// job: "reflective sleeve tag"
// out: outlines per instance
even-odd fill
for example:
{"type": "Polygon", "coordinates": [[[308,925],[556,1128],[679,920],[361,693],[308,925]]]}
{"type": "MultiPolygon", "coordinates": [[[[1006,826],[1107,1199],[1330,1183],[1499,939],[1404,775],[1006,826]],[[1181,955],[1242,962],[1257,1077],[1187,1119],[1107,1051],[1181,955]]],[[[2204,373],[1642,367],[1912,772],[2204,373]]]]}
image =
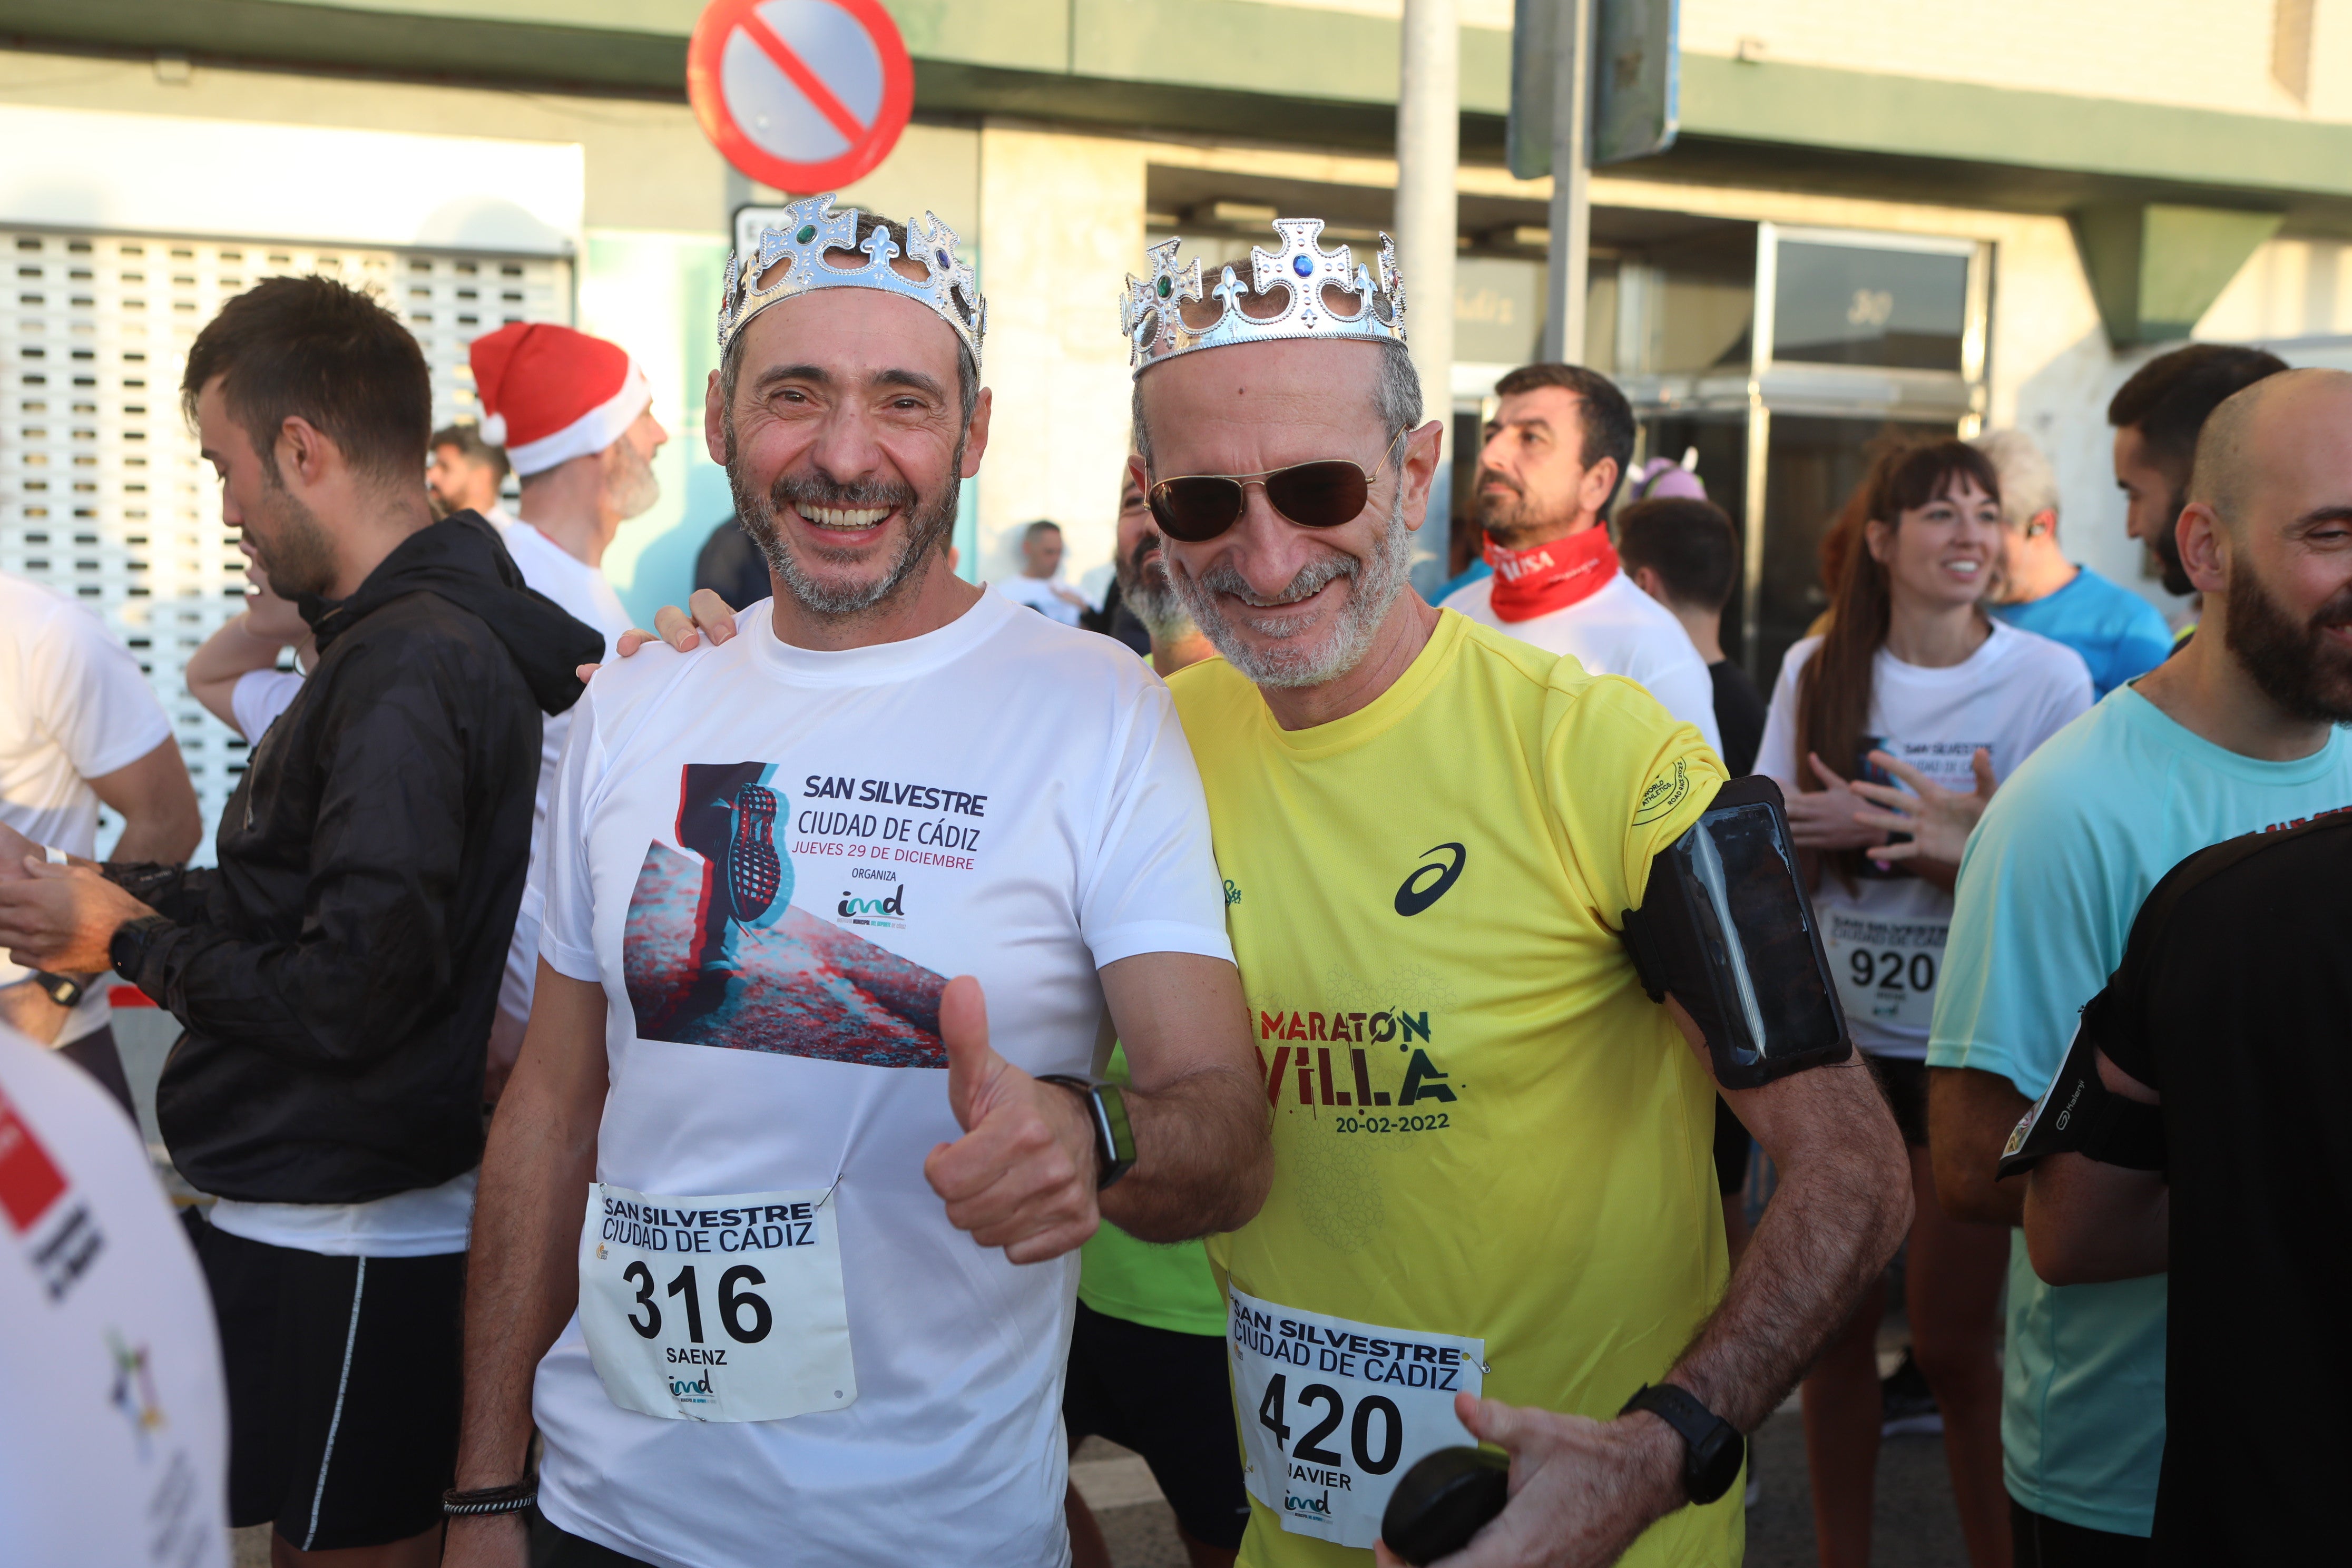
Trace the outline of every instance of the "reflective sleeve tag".
{"type": "Polygon", "coordinates": [[[1247,1491],[1279,1518],[1283,1529],[1354,1549],[1370,1549],[1380,1537],[1382,1514],[1394,1486],[1412,1463],[1441,1447],[1475,1443],[1453,1411],[1456,1393],[1482,1394],[1484,1340],[1387,1328],[1264,1302],[1235,1288],[1230,1293],[1229,1343],[1247,1491]]]}
{"type": "Polygon", "coordinates": [[[722,1422],[765,1421],[848,1406],[856,1397],[842,1271],[837,1205],[824,1190],[700,1196],[654,1195],[593,1183],[581,1243],[579,1312],[592,1361],[609,1398],[623,1408],[667,1418],[722,1422]]]}

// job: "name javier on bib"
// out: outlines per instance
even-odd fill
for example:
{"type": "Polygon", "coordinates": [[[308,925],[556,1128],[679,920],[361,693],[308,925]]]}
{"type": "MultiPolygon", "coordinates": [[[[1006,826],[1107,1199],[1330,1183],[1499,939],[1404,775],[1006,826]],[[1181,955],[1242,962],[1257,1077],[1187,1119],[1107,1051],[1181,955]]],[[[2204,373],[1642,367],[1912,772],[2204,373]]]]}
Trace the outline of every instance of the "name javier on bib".
{"type": "Polygon", "coordinates": [[[1231,1292],[1229,1336],[1235,1398],[1244,1436],[1245,1488],[1278,1517],[1284,1530],[1363,1550],[1376,1543],[1386,1503],[1402,1472],[1437,1447],[1475,1443],[1453,1411],[1456,1393],[1482,1394],[1484,1340],[1381,1327],[1262,1301],[1235,1288],[1231,1292]]]}

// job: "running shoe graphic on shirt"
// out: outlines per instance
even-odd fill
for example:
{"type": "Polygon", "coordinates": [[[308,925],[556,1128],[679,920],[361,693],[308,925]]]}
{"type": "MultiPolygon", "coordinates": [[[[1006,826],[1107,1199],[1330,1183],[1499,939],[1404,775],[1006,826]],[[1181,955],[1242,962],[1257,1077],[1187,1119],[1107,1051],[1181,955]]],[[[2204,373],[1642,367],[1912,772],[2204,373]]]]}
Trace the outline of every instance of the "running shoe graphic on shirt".
{"type": "Polygon", "coordinates": [[[689,765],[683,770],[678,837],[693,853],[650,843],[629,903],[623,941],[624,977],[640,1038],[772,1052],[883,1067],[946,1067],[937,1016],[945,977],[788,902],[794,881],[792,863],[773,840],[772,822],[789,808],[785,797],[761,780],[773,773],[770,763],[689,765]]]}

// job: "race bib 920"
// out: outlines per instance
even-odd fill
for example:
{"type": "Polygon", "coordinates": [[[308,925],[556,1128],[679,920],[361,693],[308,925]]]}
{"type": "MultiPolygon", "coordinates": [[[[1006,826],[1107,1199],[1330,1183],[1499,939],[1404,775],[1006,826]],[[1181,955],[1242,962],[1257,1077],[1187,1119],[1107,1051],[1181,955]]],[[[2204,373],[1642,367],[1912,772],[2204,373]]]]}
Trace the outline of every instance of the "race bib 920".
{"type": "Polygon", "coordinates": [[[1453,1411],[1456,1393],[1481,1394],[1484,1340],[1386,1328],[1264,1302],[1235,1288],[1231,1293],[1229,1340],[1237,1410],[1244,1437],[1245,1489],[1278,1516],[1284,1530],[1360,1549],[1370,1548],[1380,1537],[1381,1517],[1395,1483],[1413,1463],[1440,1447],[1475,1443],[1453,1411]]]}
{"type": "Polygon", "coordinates": [[[593,1363],[609,1397],[621,1407],[667,1418],[722,1422],[764,1421],[847,1406],[856,1396],[843,1282],[837,1207],[824,1190],[685,1197],[653,1195],[597,1183],[591,1189],[581,1248],[579,1312],[593,1363]]]}
{"type": "Polygon", "coordinates": [[[1819,910],[1825,948],[1847,1016],[1900,1028],[1926,1032],[1932,1024],[1935,990],[1941,968],[1948,929],[1947,921],[1890,920],[1826,904],[1819,910]]]}

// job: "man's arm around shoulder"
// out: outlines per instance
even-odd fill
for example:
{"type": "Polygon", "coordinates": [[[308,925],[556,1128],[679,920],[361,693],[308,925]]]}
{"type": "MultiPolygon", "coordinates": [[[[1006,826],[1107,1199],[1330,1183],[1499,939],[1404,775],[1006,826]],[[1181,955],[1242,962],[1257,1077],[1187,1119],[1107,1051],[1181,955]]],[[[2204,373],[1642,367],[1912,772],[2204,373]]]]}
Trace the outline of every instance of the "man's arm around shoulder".
{"type": "MultiPolygon", "coordinates": [[[[465,1396],[456,1486],[462,1491],[505,1486],[523,1478],[532,1430],[531,1400],[536,1368],[577,1306],[579,1234],[595,1167],[597,1133],[609,1085],[603,986],[560,973],[541,960],[539,965],[531,1015],[518,1061],[496,1111],[481,1166],[469,1258],[465,1314],[465,1396]]],[[[520,1514],[455,1518],[447,1530],[444,1563],[520,1568],[527,1558],[520,1514]]]]}

